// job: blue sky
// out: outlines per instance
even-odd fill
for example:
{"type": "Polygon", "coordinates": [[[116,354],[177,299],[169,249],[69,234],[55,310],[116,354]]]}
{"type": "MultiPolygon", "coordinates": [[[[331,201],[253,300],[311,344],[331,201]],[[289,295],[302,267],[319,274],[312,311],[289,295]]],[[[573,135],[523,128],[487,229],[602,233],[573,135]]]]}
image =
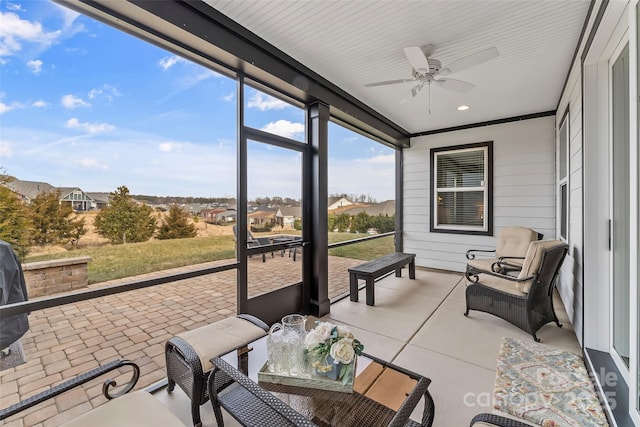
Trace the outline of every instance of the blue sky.
{"type": "MultiPolygon", "coordinates": [[[[235,196],[236,168],[236,81],[47,0],[12,1],[0,0],[0,165],[4,172],[23,180],[42,181],[61,187],[79,187],[86,191],[112,191],[125,184],[133,194],[199,196],[235,196]]],[[[332,123],[330,127],[329,193],[369,194],[380,201],[394,198],[394,151],[332,123]]],[[[268,146],[252,144],[250,151],[249,197],[265,196],[300,197],[299,157],[294,153],[268,146]]],[[[304,137],[304,111],[250,88],[246,92],[246,124],[260,129],[302,141],[304,137]]]]}

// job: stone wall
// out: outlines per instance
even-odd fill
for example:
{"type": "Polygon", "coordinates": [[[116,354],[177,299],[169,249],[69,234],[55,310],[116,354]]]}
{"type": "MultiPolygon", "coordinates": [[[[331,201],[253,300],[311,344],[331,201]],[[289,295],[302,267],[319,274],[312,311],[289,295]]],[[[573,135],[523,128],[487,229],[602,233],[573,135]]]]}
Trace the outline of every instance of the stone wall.
{"type": "Polygon", "coordinates": [[[33,298],[71,291],[88,287],[88,263],[92,258],[88,256],[79,257],[27,263],[22,265],[27,286],[29,299],[33,298]]]}

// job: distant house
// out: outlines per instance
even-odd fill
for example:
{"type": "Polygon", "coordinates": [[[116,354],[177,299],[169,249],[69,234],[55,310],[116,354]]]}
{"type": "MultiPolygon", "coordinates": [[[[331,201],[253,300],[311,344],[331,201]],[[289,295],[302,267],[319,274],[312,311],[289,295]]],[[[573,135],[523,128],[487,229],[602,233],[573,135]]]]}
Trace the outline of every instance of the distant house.
{"type": "Polygon", "coordinates": [[[302,218],[302,211],[300,206],[288,206],[279,208],[276,212],[276,221],[278,225],[284,228],[293,228],[296,220],[302,218]]]}
{"type": "Polygon", "coordinates": [[[220,213],[216,214],[216,216],[217,220],[227,222],[233,222],[237,220],[237,213],[236,209],[227,209],[220,213]]]}
{"type": "Polygon", "coordinates": [[[217,207],[219,208],[211,208],[201,209],[200,214],[206,222],[214,222],[220,220],[219,215],[225,212],[227,212],[227,209],[222,207],[217,207]]]}
{"type": "Polygon", "coordinates": [[[60,192],[60,204],[69,204],[74,210],[81,211],[85,211],[94,208],[94,199],[78,187],[55,187],[45,182],[25,181],[15,179],[5,185],[20,196],[24,203],[30,204],[40,193],[60,192]]]}
{"type": "Polygon", "coordinates": [[[260,228],[263,227],[269,227],[273,226],[277,224],[276,217],[277,209],[262,207],[257,210],[247,214],[249,224],[260,228]]]}
{"type": "Polygon", "coordinates": [[[330,197],[328,200],[328,208],[327,208],[329,211],[344,207],[350,205],[354,204],[353,203],[344,197],[330,197]]]}
{"type": "Polygon", "coordinates": [[[100,210],[108,206],[109,202],[110,193],[106,192],[87,192],[86,194],[93,200],[93,204],[91,208],[92,209],[100,210]]]}

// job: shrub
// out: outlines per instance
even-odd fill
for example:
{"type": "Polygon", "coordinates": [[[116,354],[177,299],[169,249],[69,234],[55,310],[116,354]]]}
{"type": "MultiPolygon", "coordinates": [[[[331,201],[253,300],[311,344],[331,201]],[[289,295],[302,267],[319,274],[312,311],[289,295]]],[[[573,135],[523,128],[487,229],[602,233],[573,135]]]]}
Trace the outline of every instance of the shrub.
{"type": "Polygon", "coordinates": [[[189,222],[190,215],[177,205],[174,204],[170,206],[168,215],[162,220],[157,238],[161,240],[196,237],[197,231],[194,224],[189,222]]]}
{"type": "Polygon", "coordinates": [[[110,203],[108,207],[102,209],[97,215],[94,222],[97,232],[102,236],[109,239],[112,243],[119,244],[131,242],[141,242],[149,240],[156,231],[156,220],[152,215],[153,209],[145,204],[139,205],[130,195],[127,186],[121,186],[114,192],[110,193],[110,203]]]}

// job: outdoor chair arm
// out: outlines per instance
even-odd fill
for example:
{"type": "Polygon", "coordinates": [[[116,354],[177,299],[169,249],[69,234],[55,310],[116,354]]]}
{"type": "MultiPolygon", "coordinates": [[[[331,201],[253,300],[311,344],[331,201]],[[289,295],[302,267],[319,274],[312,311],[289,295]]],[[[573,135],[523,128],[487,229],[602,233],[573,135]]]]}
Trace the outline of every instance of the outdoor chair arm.
{"type": "Polygon", "coordinates": [[[530,425],[516,420],[489,413],[483,413],[475,416],[470,423],[470,427],[473,427],[475,423],[481,422],[494,425],[498,427],[530,427],[530,425]]]}
{"type": "Polygon", "coordinates": [[[468,260],[472,260],[476,258],[476,254],[474,253],[496,253],[496,250],[486,250],[472,249],[468,249],[466,253],[466,257],[468,260]]]}
{"type": "Polygon", "coordinates": [[[479,279],[478,274],[485,274],[489,275],[514,282],[518,283],[527,281],[535,278],[535,274],[522,278],[515,277],[510,275],[498,273],[499,272],[480,270],[476,270],[473,272],[466,272],[466,279],[473,283],[478,283],[479,279]]]}
{"type": "MultiPolygon", "coordinates": [[[[265,421],[265,425],[274,425],[268,421],[271,419],[275,420],[282,419],[286,420],[288,424],[295,426],[310,427],[317,426],[301,414],[261,387],[241,372],[236,369],[219,357],[214,357],[211,360],[215,367],[208,381],[208,390],[217,420],[219,426],[222,418],[220,411],[220,405],[228,411],[237,419],[242,423],[242,414],[229,406],[225,400],[225,395],[219,395],[213,384],[214,384],[216,375],[221,374],[225,374],[235,382],[251,396],[259,401],[259,405],[248,405],[243,403],[241,406],[243,412],[247,412],[259,413],[261,418],[265,421]]],[[[225,393],[233,393],[232,389],[225,393]]]]}
{"type": "Polygon", "coordinates": [[[492,264],[491,268],[493,272],[503,273],[507,271],[518,271],[522,269],[522,264],[518,264],[510,263],[509,260],[517,260],[515,259],[524,260],[526,257],[510,257],[505,256],[498,258],[498,260],[492,264]]]}
{"type": "Polygon", "coordinates": [[[133,367],[131,380],[127,383],[123,385],[123,389],[114,393],[110,392],[113,388],[118,386],[114,380],[108,379],[103,382],[102,392],[107,399],[113,399],[131,391],[136,384],[139,378],[140,372],[138,365],[133,362],[128,360],[118,359],[84,373],[44,391],[1,410],[0,411],[0,421],[22,411],[88,382],[118,368],[129,366],[133,367]]]}

